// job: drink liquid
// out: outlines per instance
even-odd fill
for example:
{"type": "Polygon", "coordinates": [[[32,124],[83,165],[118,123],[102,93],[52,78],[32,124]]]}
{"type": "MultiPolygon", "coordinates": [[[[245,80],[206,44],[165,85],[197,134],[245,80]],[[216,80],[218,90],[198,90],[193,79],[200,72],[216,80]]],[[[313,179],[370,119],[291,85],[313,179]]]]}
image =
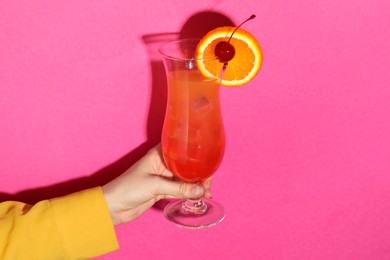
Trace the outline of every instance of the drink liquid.
{"type": "Polygon", "coordinates": [[[195,70],[177,70],[171,72],[167,75],[168,81],[168,101],[162,136],[162,144],[164,159],[169,169],[174,173],[176,177],[188,182],[199,182],[211,176],[218,168],[222,160],[225,148],[225,134],[222,119],[219,100],[219,79],[208,79],[195,70]]]}

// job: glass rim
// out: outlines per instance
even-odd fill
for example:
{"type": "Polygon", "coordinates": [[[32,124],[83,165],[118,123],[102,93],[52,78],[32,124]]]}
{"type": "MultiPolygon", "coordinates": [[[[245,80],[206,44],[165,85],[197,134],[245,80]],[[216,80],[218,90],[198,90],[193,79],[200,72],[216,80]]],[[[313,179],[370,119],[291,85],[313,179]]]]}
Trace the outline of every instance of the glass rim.
{"type": "Polygon", "coordinates": [[[170,45],[177,43],[184,42],[194,42],[192,43],[198,42],[202,39],[198,38],[181,38],[183,39],[179,39],[166,42],[162,44],[158,47],[158,52],[165,57],[173,60],[180,61],[198,61],[202,60],[206,61],[211,60],[217,60],[219,59],[215,56],[211,57],[205,57],[199,58],[195,57],[189,58],[183,57],[179,57],[174,55],[170,55],[162,50],[165,46],[170,45]]]}

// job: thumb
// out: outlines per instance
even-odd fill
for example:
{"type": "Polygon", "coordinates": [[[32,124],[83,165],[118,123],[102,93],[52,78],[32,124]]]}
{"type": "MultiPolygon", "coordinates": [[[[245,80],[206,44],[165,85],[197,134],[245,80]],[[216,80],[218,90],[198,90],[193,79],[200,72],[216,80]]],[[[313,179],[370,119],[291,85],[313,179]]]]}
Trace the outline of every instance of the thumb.
{"type": "Polygon", "coordinates": [[[203,196],[205,191],[203,186],[199,184],[175,181],[159,178],[158,184],[154,186],[156,187],[155,191],[155,195],[166,195],[175,197],[180,198],[198,198],[203,196]]]}

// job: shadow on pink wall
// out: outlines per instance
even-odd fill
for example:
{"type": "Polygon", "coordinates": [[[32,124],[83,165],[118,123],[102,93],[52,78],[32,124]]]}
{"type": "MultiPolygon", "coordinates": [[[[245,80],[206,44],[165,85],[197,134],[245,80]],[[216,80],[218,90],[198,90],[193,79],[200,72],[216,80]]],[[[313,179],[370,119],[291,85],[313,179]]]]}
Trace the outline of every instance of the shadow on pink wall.
{"type": "MultiPolygon", "coordinates": [[[[155,34],[145,35],[142,38],[148,53],[150,62],[151,80],[150,102],[147,120],[147,125],[146,130],[147,140],[136,148],[117,160],[117,161],[88,176],[74,179],[49,186],[36,188],[23,191],[16,194],[12,194],[0,193],[0,202],[11,200],[20,201],[31,204],[35,204],[39,201],[55,197],[62,196],[85,189],[103,185],[121,174],[137,161],[151,148],[160,142],[160,137],[163,124],[166,104],[167,89],[164,66],[157,50],[159,45],[165,42],[181,38],[201,38],[209,31],[217,27],[227,25],[234,25],[232,21],[226,16],[219,13],[208,11],[193,14],[184,24],[180,32],[164,32],[155,34]]],[[[155,205],[155,209],[162,209],[167,202],[161,201],[155,205]]]]}

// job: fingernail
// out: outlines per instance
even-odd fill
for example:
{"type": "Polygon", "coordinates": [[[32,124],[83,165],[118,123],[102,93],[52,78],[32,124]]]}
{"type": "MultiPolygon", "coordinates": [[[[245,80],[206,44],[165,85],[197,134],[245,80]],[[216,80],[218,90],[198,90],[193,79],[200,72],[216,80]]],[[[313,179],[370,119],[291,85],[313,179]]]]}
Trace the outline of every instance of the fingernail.
{"type": "Polygon", "coordinates": [[[204,191],[203,187],[201,186],[197,186],[199,185],[195,186],[194,190],[193,190],[195,198],[196,197],[198,197],[203,195],[204,191]]]}

